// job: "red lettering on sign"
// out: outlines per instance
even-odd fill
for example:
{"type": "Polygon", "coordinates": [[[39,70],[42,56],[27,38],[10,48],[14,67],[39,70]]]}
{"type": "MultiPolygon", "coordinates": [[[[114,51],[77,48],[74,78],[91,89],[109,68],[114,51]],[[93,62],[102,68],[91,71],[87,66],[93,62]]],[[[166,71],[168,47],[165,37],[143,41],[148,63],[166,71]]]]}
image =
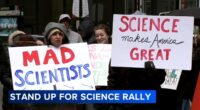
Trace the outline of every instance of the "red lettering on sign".
{"type": "Polygon", "coordinates": [[[48,64],[48,63],[51,58],[54,62],[54,64],[59,64],[59,62],[56,55],[52,49],[48,50],[47,50],[44,60],[43,64],[48,64]]]}
{"type": "Polygon", "coordinates": [[[126,16],[122,16],[121,18],[121,22],[125,25],[125,29],[124,29],[120,27],[119,29],[122,33],[123,32],[127,31],[128,27],[128,23],[126,22],[130,19],[126,16]]]}
{"type": "Polygon", "coordinates": [[[154,27],[157,31],[160,31],[160,18],[157,19],[157,24],[156,21],[152,20],[154,19],[150,19],[150,30],[149,28],[150,31],[153,30],[154,27]]]}
{"type": "MultiPolygon", "coordinates": [[[[35,64],[36,65],[40,65],[40,61],[41,59],[39,57],[38,52],[39,51],[35,50],[30,53],[27,51],[22,52],[23,56],[23,66],[28,66],[28,62],[33,62],[34,60],[35,64]]],[[[74,60],[75,56],[74,52],[70,48],[62,47],[60,49],[61,59],[63,64],[68,63],[74,60]],[[69,55],[66,55],[67,54],[69,55]]],[[[60,63],[57,56],[56,57],[56,53],[51,49],[49,49],[48,51],[47,49],[43,62],[43,64],[48,64],[49,60],[53,60],[54,64],[60,64],[60,63]]]]}
{"type": "Polygon", "coordinates": [[[28,66],[28,60],[30,62],[35,61],[36,66],[37,65],[40,65],[40,59],[39,61],[38,51],[36,50],[34,51],[32,51],[31,54],[27,51],[25,51],[21,54],[23,54],[23,64],[24,66],[28,66]]]}
{"type": "Polygon", "coordinates": [[[130,58],[133,60],[169,60],[169,56],[171,51],[171,49],[161,49],[157,50],[153,49],[143,49],[139,50],[138,48],[132,48],[130,52],[130,58]]]}
{"type": "Polygon", "coordinates": [[[178,32],[177,27],[177,22],[181,21],[178,19],[174,19],[173,22],[173,26],[172,24],[173,28],[172,26],[172,32],[178,32]]]}
{"type": "Polygon", "coordinates": [[[120,27],[119,26],[119,31],[121,32],[125,32],[129,30],[129,31],[133,32],[138,31],[146,32],[156,30],[154,31],[159,31],[167,33],[171,32],[176,33],[178,32],[177,26],[178,28],[178,22],[179,24],[180,20],[175,18],[171,19],[167,18],[162,19],[158,18],[139,17],[130,17],[130,18],[126,16],[122,16],[120,20],[120,23],[124,24],[120,27]],[[147,25],[148,24],[150,25],[147,25]]]}
{"type": "MultiPolygon", "coordinates": [[[[162,23],[161,24],[161,30],[164,32],[169,32],[169,29],[166,29],[166,24],[165,26],[166,22],[169,22],[171,20],[169,19],[164,19],[162,23]]],[[[173,26],[172,25],[172,27],[173,27],[173,26]]]]}
{"type": "Polygon", "coordinates": [[[61,52],[62,61],[63,65],[65,63],[71,62],[75,57],[75,56],[74,52],[70,49],[65,47],[62,47],[60,48],[61,52]],[[70,57],[68,58],[67,59],[65,53],[69,53],[70,57]]]}
{"type": "Polygon", "coordinates": [[[148,18],[143,18],[142,21],[142,30],[143,32],[147,32],[147,27],[146,26],[148,18]]]}

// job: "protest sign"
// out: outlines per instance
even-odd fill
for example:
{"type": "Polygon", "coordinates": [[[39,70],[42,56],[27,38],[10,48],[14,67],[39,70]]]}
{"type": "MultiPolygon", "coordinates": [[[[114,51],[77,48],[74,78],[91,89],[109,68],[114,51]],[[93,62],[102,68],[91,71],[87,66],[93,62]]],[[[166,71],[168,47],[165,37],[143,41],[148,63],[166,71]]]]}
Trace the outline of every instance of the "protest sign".
{"type": "Polygon", "coordinates": [[[91,44],[87,47],[89,47],[89,51],[91,63],[92,70],[94,74],[94,81],[96,86],[107,86],[107,81],[108,71],[109,63],[111,55],[111,44],[91,44]]]}
{"type": "Polygon", "coordinates": [[[67,44],[63,45],[59,48],[56,48],[52,46],[43,46],[21,47],[11,47],[9,48],[9,52],[12,74],[13,84],[14,90],[93,90],[95,89],[94,85],[93,74],[91,71],[91,66],[89,56],[88,47],[86,43],[80,43],[78,44],[67,44]]]}
{"type": "Polygon", "coordinates": [[[166,16],[157,16],[135,15],[119,15],[115,14],[113,18],[112,50],[111,61],[111,66],[122,67],[131,67],[144,68],[144,62],[149,61],[153,61],[156,67],[162,69],[174,69],[191,70],[192,48],[193,29],[194,19],[193,17],[188,17],[166,16]]]}
{"type": "Polygon", "coordinates": [[[183,70],[178,70],[172,69],[174,70],[165,70],[166,72],[165,80],[161,86],[161,88],[169,89],[176,90],[179,82],[182,71],[183,70]]]}

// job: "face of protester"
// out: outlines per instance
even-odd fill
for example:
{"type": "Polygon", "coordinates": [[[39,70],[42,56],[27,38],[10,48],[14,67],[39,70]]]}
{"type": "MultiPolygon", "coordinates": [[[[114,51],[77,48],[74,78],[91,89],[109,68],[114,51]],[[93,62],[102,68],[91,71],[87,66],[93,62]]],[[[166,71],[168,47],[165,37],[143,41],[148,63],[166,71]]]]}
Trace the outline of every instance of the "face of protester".
{"type": "Polygon", "coordinates": [[[106,33],[104,29],[97,29],[96,31],[95,29],[95,34],[97,43],[99,43],[103,44],[108,43],[108,39],[109,37],[106,33]]]}
{"type": "Polygon", "coordinates": [[[55,32],[51,35],[50,40],[51,44],[56,47],[60,47],[58,46],[62,45],[62,42],[64,38],[64,33],[60,32],[55,32]]]}
{"type": "Polygon", "coordinates": [[[63,19],[63,21],[62,19],[60,23],[64,24],[67,29],[68,29],[70,24],[70,20],[68,19],[63,19]]]}

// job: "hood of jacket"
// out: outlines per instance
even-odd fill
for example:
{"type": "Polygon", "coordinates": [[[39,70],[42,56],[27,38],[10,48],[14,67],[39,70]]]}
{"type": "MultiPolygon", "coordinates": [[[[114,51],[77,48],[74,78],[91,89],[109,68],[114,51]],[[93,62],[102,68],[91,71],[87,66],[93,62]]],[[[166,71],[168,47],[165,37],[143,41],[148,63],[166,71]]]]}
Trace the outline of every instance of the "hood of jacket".
{"type": "Polygon", "coordinates": [[[53,22],[49,22],[46,26],[44,32],[45,40],[48,46],[50,44],[48,36],[51,31],[51,30],[56,29],[58,29],[64,33],[64,38],[63,45],[65,43],[69,43],[69,40],[67,34],[67,30],[64,25],[64,24],[57,23],[53,22]]]}

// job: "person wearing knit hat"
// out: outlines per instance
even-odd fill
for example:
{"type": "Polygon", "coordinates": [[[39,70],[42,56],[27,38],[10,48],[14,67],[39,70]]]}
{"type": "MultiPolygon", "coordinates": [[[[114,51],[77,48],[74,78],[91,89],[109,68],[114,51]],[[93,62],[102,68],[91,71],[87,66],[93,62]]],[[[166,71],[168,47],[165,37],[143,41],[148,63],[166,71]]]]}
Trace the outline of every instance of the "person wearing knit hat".
{"type": "MultiPolygon", "coordinates": [[[[4,61],[0,62],[4,65],[1,65],[3,69],[0,69],[0,80],[3,85],[3,102],[2,106],[3,110],[29,110],[31,109],[31,105],[29,104],[14,104],[8,103],[8,98],[9,96],[8,91],[13,90],[13,86],[11,74],[11,69],[10,65],[9,56],[7,50],[9,49],[5,49],[4,61]]],[[[35,37],[34,39],[31,35],[26,35],[25,32],[18,30],[15,31],[9,35],[8,41],[8,45],[13,47],[30,46],[35,46],[37,45],[36,41],[35,37]]]]}
{"type": "Polygon", "coordinates": [[[11,46],[24,46],[39,45],[43,45],[43,42],[42,41],[35,38],[30,35],[26,35],[26,33],[22,31],[18,30],[15,31],[9,35],[8,40],[8,45],[11,46]]]}
{"type": "Polygon", "coordinates": [[[25,35],[25,32],[18,30],[15,31],[9,35],[8,42],[9,45],[14,45],[14,41],[13,43],[15,37],[21,35],[25,35]]]}
{"type": "Polygon", "coordinates": [[[59,23],[63,23],[66,27],[68,29],[70,25],[71,21],[71,17],[67,14],[61,14],[58,21],[59,23]]]}
{"type": "Polygon", "coordinates": [[[64,25],[59,23],[51,22],[47,24],[45,28],[44,34],[46,43],[48,45],[52,45],[56,47],[59,47],[60,45],[69,43],[69,41],[68,37],[66,33],[66,29],[64,25]]]}
{"type": "Polygon", "coordinates": [[[50,44],[56,47],[58,47],[63,44],[62,42],[64,38],[64,33],[62,32],[58,29],[52,29],[49,34],[48,37],[49,41],[50,39],[50,44]]]}
{"type": "Polygon", "coordinates": [[[59,23],[64,24],[64,27],[65,25],[67,35],[70,41],[70,43],[76,43],[83,42],[81,35],[74,31],[70,28],[71,22],[71,16],[70,18],[69,14],[61,14],[58,21],[59,23]]]}
{"type": "MultiPolygon", "coordinates": [[[[69,44],[70,42],[66,33],[67,31],[64,25],[65,24],[62,24],[54,22],[49,22],[45,27],[43,35],[44,35],[45,39],[45,43],[48,45],[50,45],[56,48],[58,48],[63,44],[69,44]]],[[[47,110],[51,109],[52,110],[62,110],[57,108],[61,106],[62,105],[61,104],[41,104],[42,105],[37,106],[39,105],[35,105],[31,106],[34,108],[31,110],[37,110],[41,109],[45,110],[43,109],[47,110]]],[[[66,104],[62,104],[63,105],[67,105],[66,104]]]]}

